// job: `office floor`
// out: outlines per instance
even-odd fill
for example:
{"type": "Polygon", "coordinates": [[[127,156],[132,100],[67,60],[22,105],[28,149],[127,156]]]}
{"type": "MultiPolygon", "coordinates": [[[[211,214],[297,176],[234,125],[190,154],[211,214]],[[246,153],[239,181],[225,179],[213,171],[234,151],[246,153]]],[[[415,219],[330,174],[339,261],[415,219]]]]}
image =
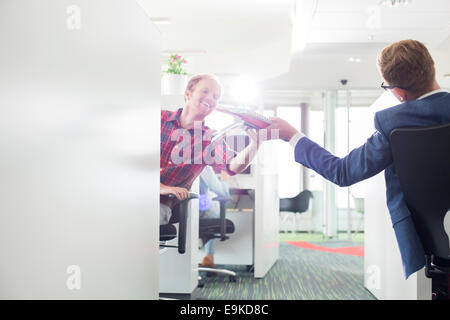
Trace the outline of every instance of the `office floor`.
{"type": "MultiPolygon", "coordinates": [[[[219,266],[235,271],[237,275],[237,282],[229,282],[226,276],[207,277],[201,274],[204,280],[204,287],[194,289],[193,299],[225,300],[223,299],[252,300],[258,299],[267,300],[376,300],[372,294],[363,287],[363,271],[364,263],[361,254],[362,242],[341,240],[335,241],[305,241],[306,234],[296,234],[291,236],[280,234],[280,249],[279,258],[277,262],[263,279],[254,279],[252,273],[246,271],[246,266],[219,266]]],[[[317,235],[308,235],[312,237],[317,237],[317,235]]]]}

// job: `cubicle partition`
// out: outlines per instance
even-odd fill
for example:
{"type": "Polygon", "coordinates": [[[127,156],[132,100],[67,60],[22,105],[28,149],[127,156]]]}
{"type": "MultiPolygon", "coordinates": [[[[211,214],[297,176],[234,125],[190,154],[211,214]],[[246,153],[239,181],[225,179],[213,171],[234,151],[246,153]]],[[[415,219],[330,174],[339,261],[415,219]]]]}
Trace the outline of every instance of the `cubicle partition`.
{"type": "Polygon", "coordinates": [[[0,145],[0,299],[157,299],[159,263],[158,245],[160,82],[160,34],[144,11],[134,0],[42,0],[38,1],[16,0],[1,0],[0,5],[0,145]]]}
{"type": "Polygon", "coordinates": [[[431,280],[426,277],[423,269],[415,273],[405,280],[402,265],[401,258],[388,210],[386,204],[386,190],[383,172],[366,181],[368,191],[364,209],[365,213],[364,271],[364,283],[366,288],[376,297],[381,300],[431,300],[431,280]]]}
{"type": "MultiPolygon", "coordinates": [[[[162,294],[175,294],[185,298],[190,297],[194,290],[198,284],[198,245],[199,241],[198,237],[199,231],[199,204],[198,200],[192,200],[189,204],[187,218],[186,245],[186,250],[184,254],[180,254],[177,248],[168,247],[160,250],[160,257],[159,292],[162,294]]],[[[199,178],[197,178],[192,185],[190,191],[199,194],[199,178]]],[[[178,246],[178,237],[166,243],[167,245],[178,246]]],[[[175,224],[177,228],[179,224],[175,224]]]]}

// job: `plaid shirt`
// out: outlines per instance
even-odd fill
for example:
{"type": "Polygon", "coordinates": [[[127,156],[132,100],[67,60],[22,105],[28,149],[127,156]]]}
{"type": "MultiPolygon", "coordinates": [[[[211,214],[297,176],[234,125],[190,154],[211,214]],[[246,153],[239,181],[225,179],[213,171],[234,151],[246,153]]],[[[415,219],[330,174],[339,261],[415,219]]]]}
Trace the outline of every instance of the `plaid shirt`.
{"type": "MultiPolygon", "coordinates": [[[[196,128],[188,130],[181,128],[180,117],[183,109],[181,108],[174,112],[162,110],[161,115],[161,134],[160,157],[160,183],[170,186],[184,187],[189,190],[193,182],[206,165],[210,165],[219,170],[224,170],[230,175],[236,174],[228,169],[228,162],[234,157],[234,153],[223,144],[218,144],[212,150],[211,145],[211,138],[214,131],[201,124],[201,131],[196,128]]],[[[161,196],[161,202],[172,206],[167,197],[161,196]]]]}

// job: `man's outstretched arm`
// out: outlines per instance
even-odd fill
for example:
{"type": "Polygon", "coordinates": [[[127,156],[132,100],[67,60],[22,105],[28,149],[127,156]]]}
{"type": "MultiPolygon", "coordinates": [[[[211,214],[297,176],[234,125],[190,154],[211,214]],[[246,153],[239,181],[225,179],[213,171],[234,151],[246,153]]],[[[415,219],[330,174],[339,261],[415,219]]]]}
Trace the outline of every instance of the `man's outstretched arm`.
{"type": "Polygon", "coordinates": [[[286,141],[289,141],[294,148],[295,161],[315,171],[328,180],[340,186],[348,186],[373,176],[386,168],[392,161],[392,157],[389,142],[385,136],[377,131],[361,146],[353,150],[346,156],[342,158],[337,157],[308,138],[284,120],[279,118],[272,118],[272,124],[266,129],[271,130],[278,130],[279,138],[286,141]]]}

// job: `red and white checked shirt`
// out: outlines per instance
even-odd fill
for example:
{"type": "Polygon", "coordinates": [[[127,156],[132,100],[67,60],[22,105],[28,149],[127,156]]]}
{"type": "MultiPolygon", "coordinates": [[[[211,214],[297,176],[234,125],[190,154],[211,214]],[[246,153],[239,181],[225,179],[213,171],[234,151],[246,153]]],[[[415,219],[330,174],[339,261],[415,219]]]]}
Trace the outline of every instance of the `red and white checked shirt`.
{"type": "MultiPolygon", "coordinates": [[[[174,112],[162,110],[161,115],[161,134],[160,157],[160,182],[165,185],[171,186],[182,187],[190,189],[193,182],[206,165],[210,165],[219,170],[224,170],[230,175],[236,174],[228,168],[229,161],[234,157],[234,152],[228,149],[225,144],[221,143],[215,146],[213,152],[210,148],[211,137],[214,131],[207,127],[202,122],[200,130],[191,129],[187,130],[181,127],[180,118],[183,109],[181,108],[174,112]],[[207,157],[207,153],[213,156],[207,157]],[[185,160],[180,163],[180,159],[185,160]]],[[[172,202],[161,196],[161,202],[168,204],[172,202]]]]}

